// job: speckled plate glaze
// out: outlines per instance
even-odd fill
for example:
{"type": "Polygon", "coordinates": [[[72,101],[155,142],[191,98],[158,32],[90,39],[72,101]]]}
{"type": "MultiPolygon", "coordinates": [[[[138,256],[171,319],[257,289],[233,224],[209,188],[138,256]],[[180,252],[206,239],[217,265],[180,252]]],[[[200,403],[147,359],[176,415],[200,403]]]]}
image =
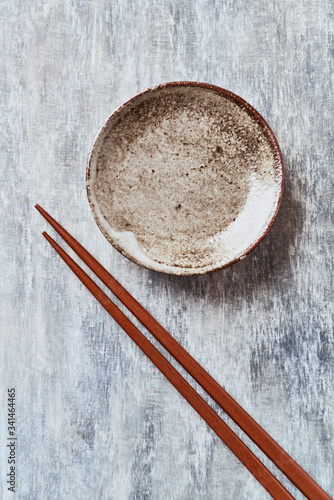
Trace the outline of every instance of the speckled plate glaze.
{"type": "Polygon", "coordinates": [[[90,153],[87,168],[87,193],[93,215],[103,234],[116,249],[136,263],[153,270],[178,275],[200,275],[224,268],[243,258],[255,248],[268,232],[278,212],[283,192],[283,162],[278,144],[268,125],[255,109],[242,99],[229,91],[208,84],[193,82],[173,82],[154,87],[137,95],[118,108],[108,119],[99,132],[90,153]]]}

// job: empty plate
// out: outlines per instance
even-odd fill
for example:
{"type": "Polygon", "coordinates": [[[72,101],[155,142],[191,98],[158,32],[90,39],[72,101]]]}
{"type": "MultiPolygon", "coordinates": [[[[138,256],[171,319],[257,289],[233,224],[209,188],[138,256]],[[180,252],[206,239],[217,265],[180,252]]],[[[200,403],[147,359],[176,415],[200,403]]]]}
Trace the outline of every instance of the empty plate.
{"type": "Polygon", "coordinates": [[[258,112],[242,99],[229,91],[208,84],[191,82],[174,82],[157,86],[140,93],[118,108],[108,119],[99,132],[89,155],[87,170],[87,193],[93,215],[103,234],[116,249],[136,263],[153,270],[180,275],[205,274],[225,267],[243,258],[265,237],[277,214],[283,193],[283,161],[278,144],[270,128],[258,112]]]}

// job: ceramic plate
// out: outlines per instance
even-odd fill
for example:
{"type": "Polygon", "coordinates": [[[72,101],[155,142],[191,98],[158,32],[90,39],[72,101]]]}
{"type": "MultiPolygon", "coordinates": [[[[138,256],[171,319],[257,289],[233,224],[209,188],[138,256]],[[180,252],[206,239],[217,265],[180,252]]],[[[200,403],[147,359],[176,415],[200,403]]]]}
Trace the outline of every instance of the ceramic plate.
{"type": "Polygon", "coordinates": [[[278,144],[270,128],[258,112],[242,99],[229,91],[207,84],[191,82],[174,82],[157,86],[137,95],[118,108],[108,119],[98,134],[89,156],[87,170],[87,193],[93,215],[103,234],[116,249],[136,263],[153,270],[180,275],[205,274],[225,267],[243,258],[264,238],[277,215],[283,192],[283,161],[278,144]]]}

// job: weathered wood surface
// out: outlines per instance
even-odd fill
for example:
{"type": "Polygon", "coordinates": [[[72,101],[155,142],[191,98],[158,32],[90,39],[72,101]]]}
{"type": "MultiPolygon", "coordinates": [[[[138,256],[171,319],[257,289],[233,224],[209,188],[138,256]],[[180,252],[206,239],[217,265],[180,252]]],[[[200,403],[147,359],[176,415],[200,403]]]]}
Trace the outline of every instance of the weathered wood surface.
{"type": "MultiPolygon", "coordinates": [[[[40,236],[47,225],[32,206],[39,202],[89,249],[330,494],[334,496],[334,412],[333,257],[333,95],[334,11],[332,1],[313,0],[266,2],[200,0],[196,2],[117,0],[113,1],[1,1],[1,241],[0,254],[1,276],[1,365],[0,491],[3,499],[16,497],[7,491],[6,388],[14,386],[17,392],[17,499],[210,500],[266,499],[269,496],[90,296],[40,236]],[[269,235],[247,259],[229,269],[204,277],[183,278],[163,275],[140,268],[117,253],[102,236],[92,218],[85,193],[85,164],[91,143],[104,120],[122,102],[150,85],[178,79],[204,81],[227,88],[250,102],[267,119],[281,146],[286,166],[286,190],[280,214],[269,235]]],[[[303,496],[283,480],[297,499],[303,496]]]]}

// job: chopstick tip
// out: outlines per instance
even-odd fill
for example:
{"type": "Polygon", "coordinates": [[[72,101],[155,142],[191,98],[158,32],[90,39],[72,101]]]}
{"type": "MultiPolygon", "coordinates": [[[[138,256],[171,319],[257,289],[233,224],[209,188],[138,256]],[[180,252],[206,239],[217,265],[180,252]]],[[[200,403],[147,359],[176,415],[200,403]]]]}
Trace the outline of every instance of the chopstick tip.
{"type": "Polygon", "coordinates": [[[57,244],[49,234],[45,231],[44,230],[42,234],[46,240],[51,244],[51,246],[55,247],[57,244]]]}
{"type": "Polygon", "coordinates": [[[46,220],[52,225],[51,221],[53,220],[51,216],[38,204],[36,204],[35,207],[46,220]]]}

